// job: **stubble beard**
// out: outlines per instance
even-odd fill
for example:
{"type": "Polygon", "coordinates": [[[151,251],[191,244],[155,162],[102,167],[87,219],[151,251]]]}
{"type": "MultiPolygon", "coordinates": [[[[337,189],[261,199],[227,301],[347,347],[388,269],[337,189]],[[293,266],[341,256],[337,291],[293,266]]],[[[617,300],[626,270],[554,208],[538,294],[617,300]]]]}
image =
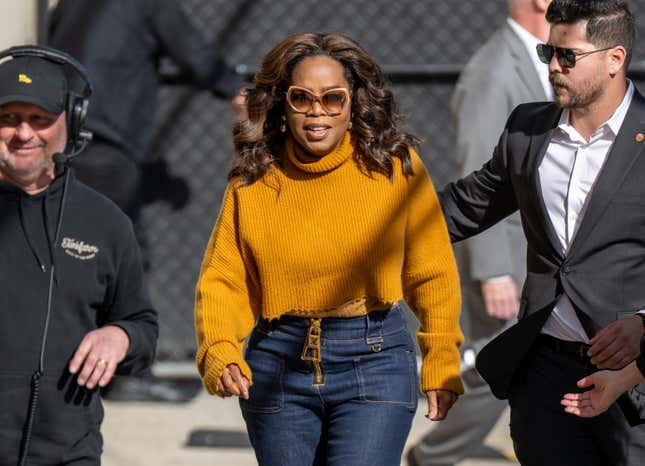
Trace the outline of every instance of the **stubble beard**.
{"type": "Polygon", "coordinates": [[[41,177],[53,172],[54,165],[52,157],[45,157],[32,165],[27,167],[20,167],[16,156],[8,152],[0,155],[0,170],[6,178],[20,184],[27,184],[33,182],[37,182],[41,177]]]}
{"type": "Polygon", "coordinates": [[[596,101],[603,95],[604,91],[602,83],[591,78],[585,80],[579,83],[574,89],[570,83],[562,79],[557,74],[550,77],[550,81],[553,87],[554,95],[554,99],[557,104],[563,108],[568,109],[580,109],[588,107],[596,101]]]}

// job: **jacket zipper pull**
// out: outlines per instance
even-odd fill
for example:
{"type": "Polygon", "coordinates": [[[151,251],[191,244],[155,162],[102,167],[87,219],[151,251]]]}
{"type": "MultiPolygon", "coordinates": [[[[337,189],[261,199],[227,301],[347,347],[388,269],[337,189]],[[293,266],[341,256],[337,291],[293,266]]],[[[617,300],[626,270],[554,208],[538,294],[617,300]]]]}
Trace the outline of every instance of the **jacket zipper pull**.
{"type": "Polygon", "coordinates": [[[40,266],[40,267],[42,271],[42,272],[46,272],[46,267],[45,265],[41,263],[40,266]]]}

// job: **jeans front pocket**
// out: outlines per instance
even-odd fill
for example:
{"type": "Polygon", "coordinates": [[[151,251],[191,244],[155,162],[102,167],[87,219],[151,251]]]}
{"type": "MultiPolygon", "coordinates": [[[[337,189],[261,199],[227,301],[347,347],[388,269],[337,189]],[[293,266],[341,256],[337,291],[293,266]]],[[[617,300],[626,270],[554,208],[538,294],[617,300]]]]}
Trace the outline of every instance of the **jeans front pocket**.
{"type": "Polygon", "coordinates": [[[417,402],[417,385],[416,364],[414,352],[406,348],[396,347],[394,348],[355,358],[355,366],[361,400],[368,402],[403,404],[411,408],[416,408],[417,402]]]}
{"type": "Polygon", "coordinates": [[[269,413],[281,411],[284,400],[282,379],[284,371],[284,360],[276,354],[257,348],[247,348],[246,360],[251,369],[253,380],[253,384],[249,391],[249,400],[240,399],[240,405],[242,409],[248,411],[269,413]]]}

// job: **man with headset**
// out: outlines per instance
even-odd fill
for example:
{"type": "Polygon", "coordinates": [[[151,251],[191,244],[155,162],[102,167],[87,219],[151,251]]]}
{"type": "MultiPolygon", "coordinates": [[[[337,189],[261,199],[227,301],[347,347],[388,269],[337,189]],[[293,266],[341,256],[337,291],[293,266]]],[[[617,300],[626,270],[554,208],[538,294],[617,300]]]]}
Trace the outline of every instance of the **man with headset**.
{"type": "Polygon", "coordinates": [[[81,66],[70,57],[55,50],[39,47],[16,47],[0,53],[0,58],[13,58],[0,63],[0,355],[0,465],[47,464],[85,466],[100,464],[102,441],[100,430],[103,411],[97,388],[106,385],[115,373],[138,373],[146,370],[153,360],[158,331],[156,314],[144,289],[140,254],[130,221],[111,201],[75,179],[66,165],[68,160],[82,150],[87,136],[82,127],[91,87],[81,66]]]}

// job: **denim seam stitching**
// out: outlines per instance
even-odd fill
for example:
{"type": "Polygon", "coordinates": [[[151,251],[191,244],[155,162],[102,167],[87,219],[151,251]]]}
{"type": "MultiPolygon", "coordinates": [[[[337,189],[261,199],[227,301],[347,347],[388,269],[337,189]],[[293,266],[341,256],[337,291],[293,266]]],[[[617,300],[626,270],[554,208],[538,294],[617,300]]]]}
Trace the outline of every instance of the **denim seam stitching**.
{"type": "Polygon", "coordinates": [[[241,399],[240,400],[243,404],[243,408],[249,411],[265,413],[275,413],[281,411],[284,405],[284,397],[283,380],[284,366],[285,364],[283,358],[278,358],[279,364],[278,378],[278,382],[280,387],[280,397],[277,405],[267,406],[265,407],[256,405],[247,400],[241,399]]]}
{"type": "MultiPolygon", "coordinates": [[[[414,406],[415,402],[414,397],[415,383],[410,380],[410,399],[407,401],[385,400],[376,400],[368,399],[365,393],[364,382],[360,365],[360,358],[355,358],[354,363],[357,370],[357,376],[359,379],[359,395],[362,401],[368,403],[383,403],[401,405],[411,408],[414,406]]],[[[403,350],[406,354],[408,361],[408,366],[409,374],[412,374],[415,382],[416,378],[413,372],[411,372],[412,368],[410,364],[411,360],[411,351],[407,350],[403,350]]]]}
{"type": "Polygon", "coordinates": [[[359,391],[359,397],[362,401],[366,401],[366,396],[365,392],[364,381],[360,365],[360,358],[354,358],[354,363],[355,371],[357,379],[359,391]]]}

